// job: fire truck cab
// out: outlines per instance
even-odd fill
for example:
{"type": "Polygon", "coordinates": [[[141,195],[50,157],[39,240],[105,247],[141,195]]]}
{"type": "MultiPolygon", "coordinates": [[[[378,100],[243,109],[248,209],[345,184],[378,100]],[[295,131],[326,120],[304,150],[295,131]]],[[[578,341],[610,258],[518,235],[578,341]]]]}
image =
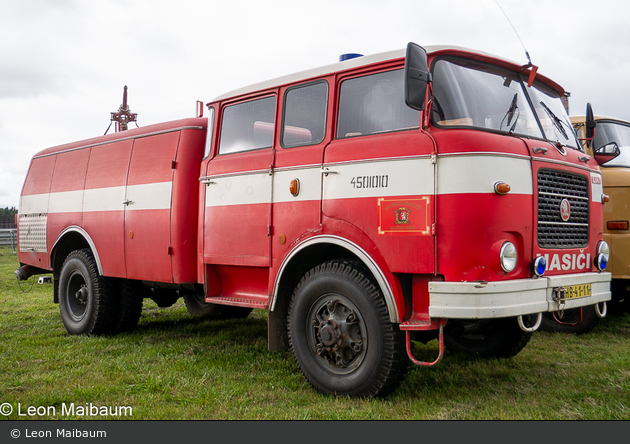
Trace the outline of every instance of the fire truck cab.
{"type": "Polygon", "coordinates": [[[604,271],[609,254],[602,227],[603,190],[599,165],[581,150],[561,100],[565,90],[527,66],[469,49],[409,45],[406,50],[363,56],[243,88],[218,97],[207,104],[207,117],[167,123],[45,150],[34,157],[24,186],[19,215],[21,277],[52,269],[63,320],[70,334],[110,333],[132,328],[138,320],[143,296],[167,305],[182,295],[191,314],[213,318],[246,316],[253,308],[268,310],[269,350],[291,349],[301,373],[320,392],[357,396],[384,396],[401,382],[408,362],[430,366],[440,361],[445,347],[486,357],[510,357],[521,351],[540,324],[542,313],[604,303],[610,299],[610,273],[604,271]],[[413,357],[412,340],[427,341],[438,338],[439,354],[434,362],[420,362],[413,357]]]}

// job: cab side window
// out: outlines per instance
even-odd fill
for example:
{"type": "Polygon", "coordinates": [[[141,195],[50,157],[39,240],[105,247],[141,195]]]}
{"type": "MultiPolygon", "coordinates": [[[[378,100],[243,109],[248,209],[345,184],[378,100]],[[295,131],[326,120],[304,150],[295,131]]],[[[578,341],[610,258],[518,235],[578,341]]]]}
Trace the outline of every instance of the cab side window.
{"type": "Polygon", "coordinates": [[[226,107],[223,112],[219,145],[219,154],[225,154],[272,147],[275,122],[275,108],[276,98],[272,96],[237,104],[226,107]]]}
{"type": "Polygon", "coordinates": [[[284,114],[281,139],[281,146],[285,148],[316,144],[324,140],[326,128],[326,116],[328,92],[328,82],[319,82],[314,84],[292,88],[285,93],[284,114]]]}
{"type": "Polygon", "coordinates": [[[350,79],[342,82],[340,92],[337,131],[337,138],[341,139],[351,137],[418,128],[420,116],[419,111],[409,108],[404,101],[404,77],[403,70],[396,70],[350,79]]]}

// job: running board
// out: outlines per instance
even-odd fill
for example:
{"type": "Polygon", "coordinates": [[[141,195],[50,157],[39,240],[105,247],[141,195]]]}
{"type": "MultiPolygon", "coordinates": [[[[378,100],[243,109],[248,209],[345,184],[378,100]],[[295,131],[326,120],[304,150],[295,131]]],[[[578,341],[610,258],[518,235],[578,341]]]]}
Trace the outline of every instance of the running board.
{"type": "Polygon", "coordinates": [[[222,305],[226,305],[242,307],[247,307],[257,309],[262,309],[267,310],[269,307],[269,303],[268,298],[244,297],[206,297],[205,301],[208,303],[213,303],[222,305]]]}

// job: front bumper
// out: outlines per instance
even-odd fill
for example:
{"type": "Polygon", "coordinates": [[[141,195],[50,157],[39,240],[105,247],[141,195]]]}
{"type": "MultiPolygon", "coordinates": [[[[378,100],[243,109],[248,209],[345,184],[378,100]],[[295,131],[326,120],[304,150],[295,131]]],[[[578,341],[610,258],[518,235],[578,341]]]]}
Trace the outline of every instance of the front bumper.
{"type": "Polygon", "coordinates": [[[568,309],[600,303],[611,300],[611,291],[610,286],[611,272],[591,273],[576,274],[494,282],[429,282],[430,303],[429,316],[433,318],[482,319],[508,317],[568,309]],[[563,305],[554,299],[556,288],[577,285],[591,283],[591,296],[565,300],[563,305]]]}

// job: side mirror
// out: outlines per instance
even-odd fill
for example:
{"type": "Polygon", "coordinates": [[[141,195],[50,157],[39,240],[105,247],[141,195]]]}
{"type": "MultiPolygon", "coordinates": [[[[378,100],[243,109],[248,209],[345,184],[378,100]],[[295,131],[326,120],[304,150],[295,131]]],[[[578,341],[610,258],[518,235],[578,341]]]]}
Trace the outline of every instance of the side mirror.
{"type": "Polygon", "coordinates": [[[598,164],[602,165],[612,160],[620,155],[620,150],[618,144],[615,142],[611,142],[598,148],[594,152],[594,156],[598,164]]]}
{"type": "Polygon", "coordinates": [[[405,103],[412,108],[421,111],[424,109],[427,85],[431,80],[431,75],[428,69],[427,54],[425,49],[414,43],[409,43],[406,49],[404,89],[405,103]]]}
{"type": "Polygon", "coordinates": [[[591,139],[594,137],[594,133],[596,125],[591,105],[590,103],[587,103],[586,111],[585,130],[585,139],[591,139]]]}

